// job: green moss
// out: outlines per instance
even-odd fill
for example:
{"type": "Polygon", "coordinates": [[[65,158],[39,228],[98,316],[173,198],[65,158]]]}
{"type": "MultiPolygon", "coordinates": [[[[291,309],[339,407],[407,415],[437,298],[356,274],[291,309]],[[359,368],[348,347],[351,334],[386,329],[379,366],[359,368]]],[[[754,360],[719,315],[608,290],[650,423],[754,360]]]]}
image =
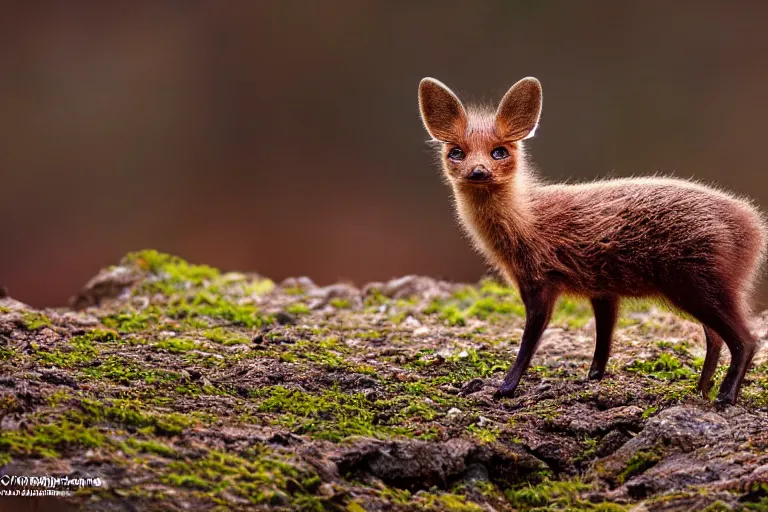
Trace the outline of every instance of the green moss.
{"type": "Polygon", "coordinates": [[[57,407],[68,402],[72,397],[71,391],[68,389],[59,389],[46,397],[46,403],[53,407],[57,407]]]}
{"type": "Polygon", "coordinates": [[[350,300],[345,298],[334,298],[330,300],[330,305],[337,309],[348,309],[352,307],[352,304],[350,300]]]}
{"type": "Polygon", "coordinates": [[[768,512],[768,483],[764,482],[753,482],[749,487],[746,494],[742,495],[739,500],[743,505],[743,510],[751,510],[763,512],[768,512]]]}
{"type": "Polygon", "coordinates": [[[481,512],[486,509],[470,500],[466,496],[450,493],[422,492],[403,503],[401,496],[399,503],[416,505],[421,510],[425,510],[437,512],[481,512]]]}
{"type": "Polygon", "coordinates": [[[380,306],[388,303],[388,298],[378,289],[373,288],[369,290],[363,300],[363,304],[368,308],[376,309],[380,306]]]}
{"type": "Polygon", "coordinates": [[[695,373],[690,367],[684,366],[678,357],[665,352],[660,354],[655,360],[648,361],[634,360],[626,369],[631,372],[634,372],[652,376],[658,379],[669,381],[684,380],[694,377],[695,373]]]}
{"type": "Polygon", "coordinates": [[[337,392],[326,392],[321,395],[314,395],[297,390],[277,386],[255,391],[254,397],[261,400],[257,410],[264,412],[280,413],[281,417],[275,418],[278,423],[291,427],[299,427],[299,431],[311,434],[315,438],[338,440],[351,435],[373,435],[375,430],[372,424],[374,418],[373,414],[366,406],[366,398],[361,394],[345,394],[337,392]]]}
{"type": "Polygon", "coordinates": [[[0,417],[4,417],[6,414],[19,413],[24,412],[24,408],[21,403],[16,396],[12,395],[6,395],[4,396],[0,396],[0,417]]]}
{"type": "Polygon", "coordinates": [[[171,298],[165,312],[154,306],[147,308],[151,313],[142,313],[129,312],[104,319],[104,324],[124,332],[134,332],[146,329],[164,314],[189,328],[207,328],[210,322],[225,322],[250,328],[259,327],[271,322],[270,318],[261,315],[254,305],[235,300],[232,297],[247,297],[269,293],[274,287],[273,281],[256,279],[250,281],[242,274],[231,273],[222,275],[219,270],[205,265],[193,265],[178,257],[150,250],[128,255],[123,264],[135,266],[153,275],[135,291],[151,296],[158,293],[171,298]]]}
{"type": "Polygon", "coordinates": [[[156,308],[149,311],[136,312],[134,311],[125,311],[118,313],[108,314],[101,319],[102,324],[108,328],[115,329],[121,333],[131,333],[144,331],[150,328],[151,325],[157,322],[160,313],[156,308]]]}
{"type": "Polygon", "coordinates": [[[269,318],[259,314],[259,309],[250,304],[240,304],[230,301],[219,295],[204,291],[198,293],[191,298],[183,297],[175,299],[169,307],[167,313],[169,317],[180,319],[205,317],[215,320],[228,322],[233,325],[237,325],[249,328],[257,328],[271,322],[269,318]]]}
{"type": "Polygon", "coordinates": [[[359,339],[368,340],[380,340],[385,338],[381,331],[375,330],[370,330],[359,333],[357,336],[359,339]]]}
{"type": "Polygon", "coordinates": [[[243,291],[245,295],[255,295],[260,296],[265,295],[271,292],[275,289],[275,284],[272,280],[268,279],[263,279],[259,280],[254,280],[249,283],[243,285],[243,291]]]}
{"type": "Polygon", "coordinates": [[[172,447],[154,440],[143,440],[132,438],[128,438],[124,443],[120,444],[120,447],[124,453],[131,455],[139,452],[144,453],[149,453],[159,455],[165,457],[174,457],[176,454],[176,450],[172,447]]]}
{"type": "MultiPolygon", "coordinates": [[[[748,380],[753,382],[751,385],[745,385],[741,393],[742,399],[746,402],[755,407],[768,408],[768,361],[753,367],[748,374],[748,380]]],[[[725,368],[720,368],[721,373],[725,368]]]]}
{"type": "Polygon", "coordinates": [[[501,297],[518,297],[519,295],[516,289],[492,279],[487,279],[487,278],[480,281],[480,293],[501,297]]]}
{"type": "Polygon", "coordinates": [[[300,302],[289,305],[285,309],[285,311],[293,315],[302,315],[307,314],[311,312],[310,308],[305,304],[300,302]]]}
{"type": "Polygon", "coordinates": [[[167,472],[160,476],[160,481],[168,485],[201,491],[203,496],[209,497],[215,501],[222,498],[227,494],[234,495],[247,500],[252,504],[281,505],[285,506],[287,501],[291,503],[290,510],[313,510],[322,511],[323,507],[313,494],[319,482],[315,473],[308,469],[300,468],[289,461],[283,459],[276,453],[264,448],[246,457],[211,450],[201,458],[171,462],[166,468],[167,472]]]}
{"type": "Polygon", "coordinates": [[[410,491],[406,489],[402,489],[386,487],[381,491],[381,496],[396,504],[401,505],[408,505],[412,499],[412,495],[410,491]]]}
{"type": "Polygon", "coordinates": [[[174,381],[178,379],[178,374],[162,370],[151,368],[143,368],[132,361],[123,357],[113,355],[106,358],[97,366],[83,368],[83,374],[92,379],[108,379],[119,384],[128,385],[138,381],[142,381],[147,384],[174,381]]]}
{"type": "Polygon", "coordinates": [[[651,311],[654,306],[658,304],[659,301],[653,299],[643,298],[624,298],[621,302],[621,313],[647,313],[651,311]]]}
{"type": "Polygon", "coordinates": [[[62,348],[50,351],[44,350],[35,350],[35,358],[43,364],[55,366],[63,368],[72,368],[86,365],[94,361],[98,355],[98,350],[93,344],[92,338],[86,335],[84,336],[77,336],[73,338],[65,345],[62,348]]]}
{"type": "Polygon", "coordinates": [[[471,305],[467,312],[469,316],[485,320],[494,313],[499,314],[512,314],[518,316],[525,316],[525,309],[522,303],[510,301],[501,301],[493,297],[485,297],[477,300],[471,305]]]}
{"type": "Polygon", "coordinates": [[[499,433],[498,429],[493,429],[484,427],[480,427],[474,424],[467,427],[467,431],[469,432],[476,438],[483,443],[491,443],[497,440],[499,433]]]}
{"type": "MultiPolygon", "coordinates": [[[[702,512],[727,512],[735,509],[721,501],[717,500],[702,510],[702,512]]],[[[756,503],[750,504],[745,504],[741,510],[758,510],[763,512],[768,511],[768,499],[767,499],[761,503],[763,504],[756,503]]]]}
{"type": "Polygon", "coordinates": [[[288,287],[283,289],[282,291],[287,295],[300,296],[305,294],[304,290],[300,287],[296,286],[297,287],[288,287]]]}
{"type": "Polygon", "coordinates": [[[406,399],[396,405],[388,401],[370,402],[363,393],[345,393],[333,388],[320,394],[313,394],[280,386],[273,386],[253,391],[252,396],[258,403],[258,412],[274,413],[273,422],[289,428],[294,432],[308,435],[314,438],[338,441],[350,436],[360,435],[386,438],[396,435],[405,435],[416,428],[402,425],[403,414],[416,415],[425,411],[417,407],[410,409],[404,405],[406,399]],[[389,414],[391,418],[385,425],[377,419],[377,414],[385,410],[390,410],[401,415],[389,414]]]}
{"type": "Polygon", "coordinates": [[[394,418],[389,422],[396,425],[399,424],[405,424],[409,421],[415,420],[420,421],[422,420],[429,421],[433,420],[437,415],[435,410],[422,400],[415,399],[411,396],[396,396],[389,400],[381,400],[376,402],[375,407],[380,410],[389,410],[395,412],[394,418]]]}
{"type": "MultiPolygon", "coordinates": [[[[308,362],[319,365],[329,371],[343,371],[373,375],[377,370],[369,365],[347,358],[351,350],[344,344],[339,342],[338,337],[328,337],[318,342],[302,340],[293,343],[277,344],[269,349],[257,353],[257,357],[273,357],[283,362],[296,363],[304,363],[308,362]]],[[[279,340],[281,335],[270,336],[266,334],[265,339],[270,340],[279,340]]]]}
{"type": "Polygon", "coordinates": [[[512,506],[521,511],[546,510],[591,511],[619,512],[627,510],[627,507],[607,502],[595,503],[583,499],[579,496],[585,492],[591,490],[590,486],[577,479],[571,480],[555,481],[546,479],[537,485],[527,485],[507,490],[505,493],[512,506]]]}
{"type": "Polygon", "coordinates": [[[390,320],[393,324],[398,325],[402,323],[409,315],[410,313],[407,311],[401,311],[401,312],[394,314],[390,316],[390,320]]]}
{"type": "Polygon", "coordinates": [[[99,343],[103,343],[118,342],[120,339],[119,335],[116,331],[112,330],[98,329],[93,329],[83,336],[89,339],[93,342],[99,343]]]}
{"type": "Polygon", "coordinates": [[[186,338],[167,338],[169,339],[161,340],[153,345],[155,349],[166,351],[172,353],[184,353],[198,348],[198,343],[194,340],[186,338]]]}
{"type": "Polygon", "coordinates": [[[445,321],[448,325],[453,326],[462,326],[466,325],[465,315],[455,306],[450,305],[443,308],[440,314],[440,318],[445,321]]]}
{"type": "Polygon", "coordinates": [[[662,459],[659,454],[652,450],[647,450],[645,451],[638,451],[630,458],[625,469],[617,476],[617,481],[620,485],[632,477],[641,473],[652,467],[662,459]]]}
{"type": "Polygon", "coordinates": [[[575,329],[583,327],[593,316],[591,306],[587,300],[568,297],[564,297],[559,300],[554,310],[552,320],[554,324],[567,326],[568,328],[575,329]]]}
{"type": "Polygon", "coordinates": [[[658,406],[650,406],[645,409],[642,415],[642,419],[647,419],[657,412],[658,410],[658,406]]]}
{"type": "Polygon", "coordinates": [[[346,508],[346,512],[366,512],[365,508],[355,501],[351,501],[347,504],[346,508]]]}
{"type": "Polygon", "coordinates": [[[486,320],[492,319],[499,315],[508,315],[523,316],[525,312],[524,308],[516,292],[491,281],[482,281],[480,288],[468,286],[454,292],[450,299],[436,299],[425,309],[424,314],[430,314],[439,313],[442,320],[453,326],[466,324],[466,317],[471,317],[486,320]]]}
{"type": "Polygon", "coordinates": [[[434,382],[440,384],[460,384],[475,378],[484,378],[499,372],[503,372],[507,370],[509,362],[500,355],[491,351],[478,351],[474,349],[466,349],[458,352],[446,358],[443,364],[434,364],[438,360],[431,357],[434,350],[422,350],[417,354],[416,359],[405,366],[414,369],[429,368],[431,374],[435,375],[434,382]]]}
{"type": "Polygon", "coordinates": [[[142,251],[128,254],[123,260],[123,264],[134,265],[157,276],[159,280],[149,283],[149,288],[163,292],[172,292],[183,288],[187,282],[199,285],[207,281],[212,281],[220,276],[220,271],[206,265],[194,265],[177,256],[161,253],[155,250],[144,250],[142,251]]]}
{"type": "MultiPolygon", "coordinates": [[[[450,325],[465,325],[465,316],[493,322],[508,315],[521,318],[525,316],[525,308],[517,290],[494,281],[486,279],[480,282],[479,287],[467,286],[455,292],[450,299],[436,299],[425,309],[424,314],[440,313],[441,318],[450,325]]],[[[593,314],[590,305],[587,300],[565,297],[556,304],[552,320],[554,324],[572,328],[581,328],[589,321],[593,314]]]]}
{"type": "Polygon", "coordinates": [[[4,361],[9,362],[14,359],[19,355],[17,350],[13,347],[7,346],[0,346],[0,361],[4,361]]]}
{"type": "Polygon", "coordinates": [[[436,499],[437,505],[439,506],[438,510],[444,510],[450,512],[481,512],[486,509],[476,503],[469,501],[467,497],[453,494],[441,494],[436,499]]]}
{"type": "Polygon", "coordinates": [[[141,429],[146,433],[156,433],[160,435],[171,436],[180,434],[186,429],[200,421],[189,415],[174,413],[160,413],[146,410],[142,403],[137,400],[112,400],[109,404],[90,399],[83,399],[80,404],[90,421],[95,422],[108,421],[117,423],[124,426],[141,429]]]}
{"type": "Polygon", "coordinates": [[[674,343],[668,341],[662,340],[656,343],[659,348],[663,350],[668,350],[670,349],[682,357],[691,358],[690,351],[689,353],[690,343],[686,340],[674,343]]]}
{"type": "Polygon", "coordinates": [[[104,437],[98,430],[78,422],[73,422],[70,418],[62,417],[42,425],[35,425],[30,430],[8,431],[0,432],[0,452],[6,452],[11,455],[56,458],[60,456],[62,452],[79,446],[90,447],[101,446],[104,442],[104,437]]]}
{"type": "Polygon", "coordinates": [[[26,311],[22,313],[22,318],[21,320],[24,327],[28,330],[32,331],[41,329],[45,327],[52,327],[52,321],[44,313],[33,311],[26,311]]]}
{"type": "Polygon", "coordinates": [[[216,329],[206,330],[201,334],[207,339],[226,346],[242,344],[248,344],[251,342],[247,338],[236,333],[220,328],[214,328],[216,329]]]}

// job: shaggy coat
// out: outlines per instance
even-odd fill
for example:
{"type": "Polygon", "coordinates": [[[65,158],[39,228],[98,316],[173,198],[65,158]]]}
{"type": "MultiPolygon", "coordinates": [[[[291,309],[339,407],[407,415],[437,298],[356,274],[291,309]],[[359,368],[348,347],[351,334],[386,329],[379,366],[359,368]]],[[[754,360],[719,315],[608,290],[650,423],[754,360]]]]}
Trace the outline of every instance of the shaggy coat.
{"type": "Polygon", "coordinates": [[[536,78],[525,78],[509,89],[495,112],[466,108],[444,84],[426,77],[419,87],[420,110],[425,127],[438,144],[445,177],[452,188],[458,216],[477,249],[509,281],[517,285],[526,308],[526,324],[519,354],[496,395],[511,397],[529,363],[551,315],[556,298],[563,293],[590,298],[596,318],[596,350],[589,377],[600,380],[604,374],[621,297],[655,297],[691,315],[703,324],[708,349],[699,383],[699,392],[708,397],[723,340],[732,354],[731,363],[716,401],[734,404],[757,345],[745,322],[751,311],[751,295],[765,256],[766,224],[759,211],[748,201],[694,182],[668,178],[615,179],[581,184],[544,184],[534,177],[526,162],[523,140],[533,135],[540,116],[542,100],[541,87],[536,78]]]}

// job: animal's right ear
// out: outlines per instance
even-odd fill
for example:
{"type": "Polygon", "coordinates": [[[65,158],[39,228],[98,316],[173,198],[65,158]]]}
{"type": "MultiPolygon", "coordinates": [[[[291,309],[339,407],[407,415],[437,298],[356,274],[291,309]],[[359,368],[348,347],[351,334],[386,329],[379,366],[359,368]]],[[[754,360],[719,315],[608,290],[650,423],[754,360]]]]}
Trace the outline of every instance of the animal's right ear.
{"type": "Polygon", "coordinates": [[[460,100],[450,89],[438,80],[431,78],[423,78],[419,86],[419,102],[421,117],[426,129],[434,139],[445,142],[452,142],[463,137],[467,127],[467,118],[465,110],[460,100]]]}

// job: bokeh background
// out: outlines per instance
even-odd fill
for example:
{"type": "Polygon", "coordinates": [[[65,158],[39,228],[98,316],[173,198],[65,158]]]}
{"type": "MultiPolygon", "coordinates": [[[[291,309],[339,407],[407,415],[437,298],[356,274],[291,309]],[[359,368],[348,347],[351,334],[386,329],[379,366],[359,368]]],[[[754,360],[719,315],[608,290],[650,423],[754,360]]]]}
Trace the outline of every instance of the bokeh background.
{"type": "MultiPolygon", "coordinates": [[[[470,249],[453,218],[447,187],[441,181],[418,116],[417,83],[424,75],[440,78],[467,100],[497,101],[513,81],[530,74],[541,78],[545,97],[542,124],[529,147],[542,174],[556,181],[660,172],[717,183],[768,207],[766,121],[768,117],[768,2],[595,0],[525,1],[191,1],[18,3],[4,6],[0,26],[0,278],[14,297],[37,306],[62,306],[99,268],[116,262],[128,251],[151,247],[224,268],[254,271],[278,280],[291,275],[308,275],[321,285],[344,278],[360,284],[413,272],[458,280],[476,280],[487,268],[470,249]]],[[[768,299],[768,287],[762,286],[761,301],[768,299]]]]}

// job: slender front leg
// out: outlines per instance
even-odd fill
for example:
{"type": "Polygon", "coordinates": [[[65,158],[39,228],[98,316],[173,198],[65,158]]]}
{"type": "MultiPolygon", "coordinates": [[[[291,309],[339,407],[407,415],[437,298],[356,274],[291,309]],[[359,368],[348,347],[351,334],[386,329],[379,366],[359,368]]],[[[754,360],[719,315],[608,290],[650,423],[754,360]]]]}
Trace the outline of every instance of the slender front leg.
{"type": "Polygon", "coordinates": [[[591,299],[595,320],[596,341],[593,361],[588,376],[589,380],[599,380],[603,377],[610,353],[612,337],[618,314],[619,305],[619,301],[617,297],[596,297],[591,299]]]}
{"type": "Polygon", "coordinates": [[[526,322],[519,351],[514,363],[508,372],[501,386],[495,394],[496,398],[512,396],[523,374],[528,367],[542,335],[550,320],[556,297],[555,291],[547,287],[521,288],[521,297],[526,309],[526,322]]]}

